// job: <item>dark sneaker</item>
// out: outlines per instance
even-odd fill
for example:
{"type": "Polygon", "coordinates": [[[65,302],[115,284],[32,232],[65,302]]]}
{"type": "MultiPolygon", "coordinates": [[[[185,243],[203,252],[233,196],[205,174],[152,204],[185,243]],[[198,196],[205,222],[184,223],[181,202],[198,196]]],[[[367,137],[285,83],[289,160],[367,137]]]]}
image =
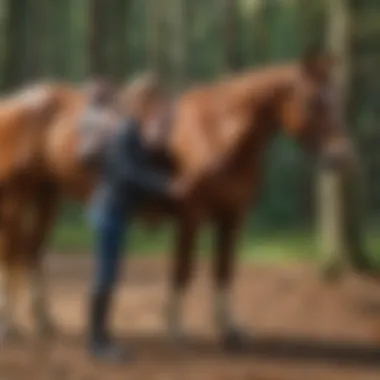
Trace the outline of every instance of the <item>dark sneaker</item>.
{"type": "Polygon", "coordinates": [[[113,363],[121,363],[126,362],[130,360],[132,355],[130,350],[115,343],[110,341],[104,341],[100,342],[100,341],[97,342],[91,341],[88,347],[90,355],[94,358],[98,360],[102,360],[113,363]]]}

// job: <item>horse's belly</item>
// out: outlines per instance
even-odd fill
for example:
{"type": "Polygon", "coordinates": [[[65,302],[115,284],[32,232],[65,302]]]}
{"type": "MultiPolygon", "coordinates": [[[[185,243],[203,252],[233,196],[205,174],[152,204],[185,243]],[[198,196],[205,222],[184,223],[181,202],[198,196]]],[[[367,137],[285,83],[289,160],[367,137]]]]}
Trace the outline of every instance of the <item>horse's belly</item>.
{"type": "Polygon", "coordinates": [[[58,184],[61,191],[65,196],[81,201],[87,199],[93,188],[96,182],[96,177],[84,169],[70,158],[66,160],[63,159],[55,161],[50,161],[48,169],[51,177],[54,178],[54,182],[58,184]]]}
{"type": "Polygon", "coordinates": [[[87,201],[91,195],[93,189],[95,184],[94,181],[79,179],[76,180],[73,178],[69,179],[61,179],[61,188],[63,191],[64,195],[70,198],[80,201],[87,201]]]}
{"type": "Polygon", "coordinates": [[[236,206],[249,202],[250,195],[250,191],[235,187],[231,187],[229,186],[219,190],[211,194],[210,198],[211,202],[210,205],[219,209],[224,208],[222,209],[238,207],[236,206]]]}
{"type": "Polygon", "coordinates": [[[47,135],[45,150],[46,168],[49,175],[58,185],[63,195],[72,198],[82,201],[88,198],[95,183],[95,176],[91,173],[78,162],[75,152],[76,148],[76,131],[75,127],[76,119],[74,113],[70,118],[60,120],[52,127],[48,136],[47,135]]]}
{"type": "Polygon", "coordinates": [[[221,211],[226,211],[233,212],[231,211],[241,212],[242,209],[247,208],[258,192],[259,185],[252,175],[242,178],[236,177],[232,176],[225,178],[219,182],[215,182],[215,183],[207,194],[206,204],[208,204],[212,211],[218,212],[221,211]]]}

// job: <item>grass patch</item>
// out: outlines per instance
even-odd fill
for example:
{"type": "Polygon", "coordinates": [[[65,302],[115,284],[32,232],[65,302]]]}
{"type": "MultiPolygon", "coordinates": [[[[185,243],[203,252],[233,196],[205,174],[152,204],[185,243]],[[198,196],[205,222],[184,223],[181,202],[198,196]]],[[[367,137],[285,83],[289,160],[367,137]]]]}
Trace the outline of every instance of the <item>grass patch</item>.
{"type": "MultiPolygon", "coordinates": [[[[270,261],[307,260],[318,260],[315,236],[311,230],[302,230],[261,231],[256,229],[252,233],[252,228],[246,230],[243,234],[238,247],[240,256],[248,259],[270,261]]],[[[63,252],[87,252],[92,250],[95,237],[83,218],[69,221],[61,220],[57,225],[52,235],[51,246],[54,251],[63,252]]],[[[172,249],[173,230],[168,226],[155,230],[150,230],[137,225],[132,228],[130,236],[128,251],[134,254],[144,255],[166,253],[172,249]]],[[[375,264],[380,268],[380,235],[373,229],[366,232],[366,248],[375,264]]],[[[198,247],[200,254],[206,256],[212,251],[213,239],[209,229],[204,229],[200,235],[198,247]]]]}
{"type": "MultiPolygon", "coordinates": [[[[314,248],[311,234],[307,232],[294,231],[278,233],[273,233],[256,231],[252,233],[247,230],[243,233],[242,238],[239,243],[239,249],[246,257],[269,256],[275,258],[287,257],[306,258],[315,256],[315,248],[314,248]]],[[[83,252],[91,250],[95,236],[93,232],[83,219],[78,219],[74,221],[67,221],[63,220],[58,223],[51,237],[51,246],[54,251],[65,252],[83,252]]],[[[173,231],[170,226],[166,226],[157,230],[150,230],[137,225],[132,228],[129,241],[129,251],[144,254],[166,252],[172,248],[173,231]]],[[[200,234],[198,246],[201,254],[206,254],[212,250],[213,242],[213,237],[211,231],[206,228],[200,234]]]]}

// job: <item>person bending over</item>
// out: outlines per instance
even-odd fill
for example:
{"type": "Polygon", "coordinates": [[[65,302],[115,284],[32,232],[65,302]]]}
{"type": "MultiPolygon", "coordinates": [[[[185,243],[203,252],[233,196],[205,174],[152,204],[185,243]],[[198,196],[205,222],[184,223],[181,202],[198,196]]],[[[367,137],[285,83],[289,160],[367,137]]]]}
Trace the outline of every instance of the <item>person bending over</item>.
{"type": "Polygon", "coordinates": [[[151,113],[159,108],[161,99],[158,84],[152,80],[140,86],[140,98],[135,95],[141,105],[131,107],[130,115],[126,117],[109,139],[105,148],[100,171],[100,179],[93,194],[90,210],[90,220],[95,232],[95,272],[89,312],[89,328],[88,345],[91,356],[109,360],[123,360],[126,356],[126,352],[113,341],[107,329],[111,300],[117,278],[120,256],[122,245],[130,230],[133,219],[147,197],[156,196],[166,199],[171,198],[180,199],[186,193],[186,187],[183,182],[173,180],[153,167],[149,157],[152,146],[148,148],[144,142],[148,141],[155,142],[156,146],[163,143],[163,133],[157,130],[142,135],[143,128],[150,128],[146,121],[151,113]]]}

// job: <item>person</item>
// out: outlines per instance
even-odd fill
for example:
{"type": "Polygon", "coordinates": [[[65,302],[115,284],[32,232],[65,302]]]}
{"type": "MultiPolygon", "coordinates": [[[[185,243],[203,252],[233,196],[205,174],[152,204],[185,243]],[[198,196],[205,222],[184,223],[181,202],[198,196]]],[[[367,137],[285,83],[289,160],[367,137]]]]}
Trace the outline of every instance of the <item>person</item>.
{"type": "Polygon", "coordinates": [[[91,204],[91,221],[95,231],[95,276],[90,305],[88,345],[91,355],[97,358],[120,361],[126,359],[127,352],[115,343],[108,332],[107,327],[112,295],[117,278],[120,254],[123,243],[127,239],[132,221],[142,203],[150,196],[156,196],[166,199],[173,197],[178,199],[184,196],[186,187],[182,182],[172,180],[168,174],[160,172],[153,167],[148,153],[153,149],[153,139],[158,146],[163,143],[162,134],[148,132],[149,126],[155,124],[148,122],[160,107],[159,85],[152,79],[139,84],[139,96],[134,95],[137,104],[129,106],[129,114],[123,121],[109,139],[105,148],[100,173],[100,179],[94,193],[91,204]],[[146,145],[147,140],[150,145],[146,145]]]}

